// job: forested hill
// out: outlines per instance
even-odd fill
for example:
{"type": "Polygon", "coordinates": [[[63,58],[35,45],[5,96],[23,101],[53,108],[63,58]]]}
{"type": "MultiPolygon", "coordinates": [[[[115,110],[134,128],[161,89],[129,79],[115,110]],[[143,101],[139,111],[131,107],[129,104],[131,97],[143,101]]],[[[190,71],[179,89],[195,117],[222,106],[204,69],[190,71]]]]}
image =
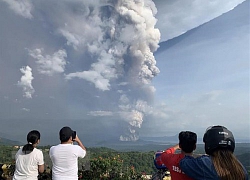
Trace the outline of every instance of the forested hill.
{"type": "Polygon", "coordinates": [[[0,137],[0,145],[21,145],[22,143],[18,141],[15,141],[8,139],[0,137]]]}

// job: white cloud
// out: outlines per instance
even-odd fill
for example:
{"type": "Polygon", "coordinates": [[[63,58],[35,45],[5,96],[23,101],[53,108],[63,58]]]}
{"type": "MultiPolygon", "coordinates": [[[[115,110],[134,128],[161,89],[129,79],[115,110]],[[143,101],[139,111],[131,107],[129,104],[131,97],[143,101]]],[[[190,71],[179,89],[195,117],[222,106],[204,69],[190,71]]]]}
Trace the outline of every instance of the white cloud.
{"type": "Polygon", "coordinates": [[[50,76],[56,73],[63,73],[66,63],[65,57],[66,59],[67,55],[67,54],[65,50],[59,50],[52,55],[53,56],[47,55],[44,56],[42,55],[43,49],[36,49],[34,50],[29,50],[29,55],[33,57],[35,59],[37,59],[36,64],[37,62],[39,74],[40,73],[43,74],[50,75],[50,76]]]}
{"type": "Polygon", "coordinates": [[[73,78],[78,78],[86,80],[94,84],[96,88],[97,88],[103,91],[108,90],[109,90],[110,85],[108,79],[105,79],[102,75],[95,71],[85,71],[81,72],[71,73],[65,76],[65,79],[70,80],[73,78]]]}
{"type": "Polygon", "coordinates": [[[23,111],[30,112],[30,109],[26,108],[22,108],[23,111]]]}
{"type": "Polygon", "coordinates": [[[64,29],[59,29],[61,30],[57,30],[67,39],[67,45],[69,45],[69,46],[71,45],[75,48],[73,49],[77,49],[81,42],[80,43],[81,39],[77,34],[70,33],[69,31],[68,31],[64,29]]]}
{"type": "Polygon", "coordinates": [[[33,18],[32,14],[31,13],[31,12],[33,8],[33,6],[30,0],[1,0],[5,2],[9,5],[10,10],[11,9],[17,14],[29,19],[33,18]]]}
{"type": "Polygon", "coordinates": [[[24,67],[19,70],[25,75],[22,76],[20,81],[18,81],[18,85],[22,87],[23,89],[24,94],[23,96],[27,98],[32,98],[32,96],[35,91],[32,85],[32,80],[34,79],[32,75],[32,69],[28,66],[24,67]]]}

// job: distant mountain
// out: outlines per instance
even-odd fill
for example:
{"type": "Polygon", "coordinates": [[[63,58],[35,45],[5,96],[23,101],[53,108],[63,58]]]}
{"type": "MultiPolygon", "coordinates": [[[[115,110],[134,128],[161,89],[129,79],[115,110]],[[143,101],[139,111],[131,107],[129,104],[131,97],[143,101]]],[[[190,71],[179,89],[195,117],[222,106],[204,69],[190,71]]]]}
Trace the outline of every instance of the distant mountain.
{"type": "Polygon", "coordinates": [[[232,10],[225,13],[197,27],[192,29],[181,35],[166,41],[160,43],[159,46],[160,46],[157,50],[155,54],[159,54],[163,52],[166,52],[166,50],[171,49],[176,46],[179,48],[183,46],[184,47],[189,46],[190,42],[195,43],[199,42],[199,43],[209,38],[214,39],[215,37],[219,37],[226,33],[237,32],[238,28],[244,26],[249,25],[249,17],[250,13],[249,8],[249,1],[244,1],[233,9],[232,10]],[[221,24],[222,26],[223,24],[223,30],[222,28],[221,24]]]}
{"type": "MultiPolygon", "coordinates": [[[[173,144],[178,143],[178,134],[177,134],[173,136],[169,136],[155,137],[141,137],[140,139],[144,141],[145,142],[149,142],[153,144],[158,143],[162,143],[173,144]]],[[[238,143],[250,143],[250,139],[244,138],[235,138],[237,144],[238,143]]],[[[203,144],[203,137],[198,137],[197,142],[197,144],[203,144]]]]}
{"type": "Polygon", "coordinates": [[[0,137],[0,145],[20,145],[24,144],[18,141],[15,141],[8,139],[0,137]]]}
{"type": "Polygon", "coordinates": [[[178,142],[178,134],[177,134],[173,136],[169,136],[155,137],[140,137],[141,140],[155,142],[170,143],[174,143],[178,142]]]}
{"type": "MultiPolygon", "coordinates": [[[[196,94],[207,92],[214,90],[223,90],[219,100],[223,99],[222,94],[231,93],[233,96],[236,92],[245,96],[249,91],[248,81],[249,77],[249,21],[250,13],[249,9],[250,1],[246,0],[230,11],[214,19],[179,36],[159,44],[160,46],[155,53],[157,64],[161,72],[155,77],[153,82],[158,92],[155,96],[159,98],[160,100],[170,98],[170,104],[167,103],[171,110],[174,110],[184,114],[192,115],[198,122],[190,125],[187,118],[186,126],[199,130],[199,138],[198,142],[202,143],[202,138],[205,128],[201,131],[202,117],[200,122],[196,115],[191,112],[186,110],[186,104],[188,101],[196,113],[195,104],[198,99],[196,94]],[[164,91],[164,97],[160,94],[164,91]],[[179,105],[176,103],[185,102],[179,105]],[[197,98],[189,102],[194,97],[197,98]],[[174,105],[173,109],[169,106],[174,105]],[[192,97],[189,98],[189,93],[192,97]]],[[[207,119],[218,117],[227,117],[222,106],[220,111],[207,109],[203,108],[207,107],[205,102],[202,110],[207,119]],[[205,113],[210,112],[210,114],[205,113]]],[[[240,143],[250,142],[250,138],[246,136],[249,135],[249,124],[245,120],[246,129],[233,132],[235,136],[241,136],[241,139],[237,138],[235,142],[240,143]]],[[[148,140],[162,142],[171,142],[171,138],[167,137],[142,138],[148,140]]],[[[225,119],[225,126],[237,126],[237,122],[225,119]]],[[[174,122],[175,118],[184,116],[174,116],[170,113],[169,121],[174,122]]],[[[245,108],[245,98],[242,102],[245,108]]],[[[206,123],[211,124],[215,124],[211,121],[206,123]]],[[[242,120],[248,119],[243,116],[242,120]]],[[[228,103],[229,99],[224,101],[228,103]]],[[[227,107],[226,103],[222,105],[227,107]]],[[[175,142],[179,139],[176,137],[175,142]]]]}

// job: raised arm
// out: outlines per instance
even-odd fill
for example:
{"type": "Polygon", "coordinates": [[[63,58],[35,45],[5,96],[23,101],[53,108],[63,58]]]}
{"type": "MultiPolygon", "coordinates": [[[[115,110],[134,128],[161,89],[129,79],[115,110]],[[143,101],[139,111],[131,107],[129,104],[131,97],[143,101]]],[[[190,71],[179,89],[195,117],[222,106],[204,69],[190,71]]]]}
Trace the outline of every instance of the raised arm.
{"type": "Polygon", "coordinates": [[[86,151],[86,149],[84,145],[83,145],[81,141],[76,134],[76,138],[74,140],[82,149],[86,151]]]}

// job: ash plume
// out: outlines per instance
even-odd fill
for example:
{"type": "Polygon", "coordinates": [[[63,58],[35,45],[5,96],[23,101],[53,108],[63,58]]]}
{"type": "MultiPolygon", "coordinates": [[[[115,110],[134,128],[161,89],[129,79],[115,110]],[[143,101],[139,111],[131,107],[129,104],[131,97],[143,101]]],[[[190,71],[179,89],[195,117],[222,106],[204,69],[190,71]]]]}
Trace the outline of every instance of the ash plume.
{"type": "Polygon", "coordinates": [[[148,95],[154,92],[154,88],[150,86],[151,80],[159,73],[159,69],[156,66],[156,62],[153,53],[157,48],[160,37],[159,29],[155,29],[156,20],[154,17],[156,10],[152,1],[109,1],[108,5],[104,8],[108,8],[110,16],[105,18],[105,21],[108,22],[106,28],[106,34],[109,38],[106,39],[104,44],[109,44],[105,47],[109,47],[104,51],[108,54],[110,54],[113,61],[111,68],[114,68],[117,75],[107,80],[110,81],[114,79],[124,81],[127,89],[121,92],[119,106],[120,110],[119,114],[122,119],[128,122],[128,133],[120,136],[120,140],[125,141],[133,141],[138,140],[139,136],[135,129],[141,127],[146,110],[149,106],[147,103],[148,99],[148,95]],[[139,89],[145,93],[145,96],[139,97],[134,97],[129,91],[132,89],[139,89]]]}
{"type": "Polygon", "coordinates": [[[65,79],[72,80],[76,78],[87,81],[92,84],[98,89],[102,91],[116,91],[118,97],[119,109],[115,110],[119,117],[128,123],[128,135],[121,135],[120,140],[131,141],[138,140],[138,135],[135,129],[141,127],[146,110],[149,106],[151,98],[154,92],[154,87],[151,86],[151,80],[159,73],[153,53],[157,49],[160,38],[160,31],[154,27],[157,21],[155,17],[156,9],[152,0],[114,0],[112,1],[102,1],[98,4],[92,3],[88,1],[82,4],[85,13],[79,18],[65,24],[57,30],[59,33],[66,38],[68,45],[74,48],[75,51],[79,51],[86,54],[91,58],[85,61],[89,61],[89,68],[81,71],[71,72],[65,75],[65,79]]]}
{"type": "MultiPolygon", "coordinates": [[[[102,0],[96,1],[88,0],[82,1],[78,0],[74,2],[65,0],[59,2],[55,0],[53,0],[54,6],[47,12],[45,18],[49,17],[46,21],[51,22],[47,25],[52,28],[54,34],[64,40],[65,43],[56,49],[51,50],[47,47],[42,47],[28,48],[30,57],[34,59],[38,73],[52,77],[57,74],[57,79],[63,73],[63,77],[69,85],[75,82],[87,92],[95,97],[94,93],[99,94],[98,99],[100,103],[95,104],[95,100],[91,101],[93,108],[86,113],[90,116],[112,116],[127,123],[126,132],[120,136],[120,140],[125,141],[133,141],[139,139],[137,129],[141,128],[144,118],[151,103],[155,89],[151,84],[152,79],[159,73],[153,53],[158,48],[158,44],[160,40],[160,31],[154,27],[157,21],[155,17],[157,11],[155,5],[152,0],[102,0]],[[102,106],[102,99],[111,101],[102,106]]],[[[36,2],[33,3],[35,12],[36,2]]],[[[36,20],[36,13],[32,17],[36,20]]],[[[40,6],[44,1],[39,1],[40,6]]],[[[86,107],[91,105],[87,104],[86,107]]]]}

